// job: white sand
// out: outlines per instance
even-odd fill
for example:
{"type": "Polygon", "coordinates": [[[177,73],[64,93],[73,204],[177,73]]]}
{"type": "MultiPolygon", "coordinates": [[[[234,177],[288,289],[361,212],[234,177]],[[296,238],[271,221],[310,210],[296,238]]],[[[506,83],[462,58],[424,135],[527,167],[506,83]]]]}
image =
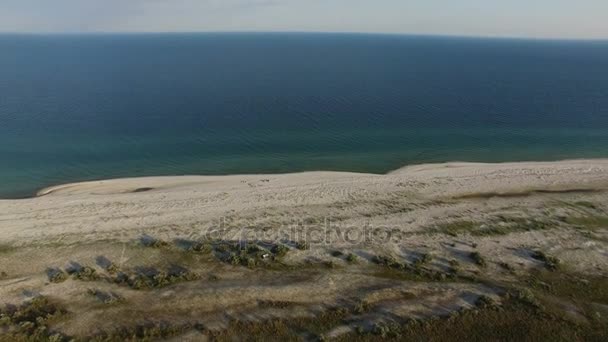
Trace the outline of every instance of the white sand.
{"type": "MultiPolygon", "coordinates": [[[[0,241],[21,244],[34,241],[57,239],[79,242],[104,238],[130,239],[139,234],[162,231],[170,235],[179,236],[208,226],[222,217],[230,217],[234,222],[261,223],[292,219],[298,214],[302,220],[310,216],[333,215],[332,205],[339,204],[341,217],[354,223],[361,223],[369,220],[356,214],[362,210],[372,208],[377,201],[398,200],[403,203],[451,198],[455,196],[487,192],[508,193],[537,190],[608,189],[608,159],[550,162],[529,162],[492,164],[470,163],[452,163],[409,166],[384,175],[379,175],[333,172],[313,172],[273,175],[250,175],[155,177],[107,180],[64,185],[41,190],[38,198],[0,201],[0,241]],[[132,192],[143,188],[153,188],[144,192],[132,192]]],[[[430,217],[415,217],[417,222],[426,222],[430,217]]],[[[433,215],[431,211],[420,215],[433,215]]]]}

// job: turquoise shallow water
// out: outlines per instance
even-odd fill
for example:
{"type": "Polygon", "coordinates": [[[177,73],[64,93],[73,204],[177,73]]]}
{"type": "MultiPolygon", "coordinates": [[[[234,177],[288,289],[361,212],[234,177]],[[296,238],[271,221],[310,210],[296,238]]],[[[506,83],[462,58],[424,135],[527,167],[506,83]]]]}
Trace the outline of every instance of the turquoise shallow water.
{"type": "Polygon", "coordinates": [[[308,170],[335,170],[383,173],[408,164],[449,161],[505,161],[608,157],[608,42],[539,41],[369,35],[321,34],[171,34],[163,35],[58,35],[54,36],[0,35],[0,198],[26,197],[43,187],[62,183],[106,178],[157,175],[297,172],[308,170]]]}

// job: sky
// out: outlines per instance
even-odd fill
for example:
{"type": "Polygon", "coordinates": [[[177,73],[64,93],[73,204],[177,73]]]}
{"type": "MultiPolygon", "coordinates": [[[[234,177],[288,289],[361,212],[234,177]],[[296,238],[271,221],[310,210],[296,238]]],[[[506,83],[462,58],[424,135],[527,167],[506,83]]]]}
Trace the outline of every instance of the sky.
{"type": "Polygon", "coordinates": [[[0,0],[0,32],[67,33],[112,32],[285,31],[391,33],[445,35],[585,39],[608,39],[608,0],[0,0]]]}

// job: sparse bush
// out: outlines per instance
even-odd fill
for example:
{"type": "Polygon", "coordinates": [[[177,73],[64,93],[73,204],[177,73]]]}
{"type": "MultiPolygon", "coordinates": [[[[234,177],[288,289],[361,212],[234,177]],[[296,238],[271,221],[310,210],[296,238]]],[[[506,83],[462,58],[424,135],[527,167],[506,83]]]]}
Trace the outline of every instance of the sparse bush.
{"type": "Polygon", "coordinates": [[[116,264],[112,263],[105,268],[108,273],[113,274],[117,274],[115,273],[119,272],[119,268],[116,264]]]}
{"type": "Polygon", "coordinates": [[[263,251],[258,245],[254,244],[249,244],[246,249],[247,253],[251,254],[255,254],[260,252],[263,251]]]}
{"type": "Polygon", "coordinates": [[[538,300],[534,295],[529,289],[522,289],[518,290],[512,291],[507,295],[510,297],[514,298],[523,304],[530,306],[537,309],[541,309],[542,307],[541,303],[538,300]]]}
{"type": "Polygon", "coordinates": [[[91,267],[87,266],[83,266],[72,273],[73,277],[78,280],[85,281],[94,281],[99,279],[99,277],[96,272],[96,270],[91,267]]]}
{"type": "Polygon", "coordinates": [[[231,264],[235,266],[240,265],[242,261],[240,255],[235,253],[231,253],[228,257],[227,261],[231,264]]]}
{"type": "Polygon", "coordinates": [[[397,261],[394,257],[390,256],[375,256],[372,260],[374,263],[385,266],[391,268],[400,269],[404,269],[405,265],[404,264],[397,261]]]}
{"type": "Polygon", "coordinates": [[[352,263],[357,262],[358,258],[357,255],[353,254],[354,253],[349,253],[347,257],[346,256],[346,260],[350,263],[352,263]]]}
{"type": "Polygon", "coordinates": [[[339,251],[332,251],[331,254],[333,257],[339,257],[343,256],[343,252],[339,251]]]}
{"type": "Polygon", "coordinates": [[[414,266],[418,267],[423,265],[429,262],[433,259],[433,256],[429,253],[423,253],[418,259],[414,261],[414,266]]]}
{"type": "Polygon", "coordinates": [[[210,243],[202,242],[198,241],[193,243],[187,248],[187,251],[194,253],[202,253],[200,254],[210,253],[213,249],[210,243]]]}
{"type": "Polygon", "coordinates": [[[476,300],[475,305],[481,308],[495,307],[497,304],[495,300],[490,297],[486,296],[487,295],[482,295],[476,300]]]}
{"type": "Polygon", "coordinates": [[[297,242],[296,244],[296,248],[300,250],[306,250],[310,249],[310,245],[309,243],[304,241],[305,242],[297,242]]]}
{"type": "Polygon", "coordinates": [[[255,267],[257,264],[257,262],[255,258],[249,257],[244,257],[242,260],[243,267],[244,266],[251,268],[255,267]]]}
{"type": "Polygon", "coordinates": [[[375,324],[372,330],[373,333],[382,337],[382,338],[386,338],[388,335],[390,331],[389,327],[383,324],[375,324]]]}
{"type": "Polygon", "coordinates": [[[145,323],[127,327],[122,327],[110,332],[100,332],[93,336],[92,341],[140,341],[163,340],[185,333],[193,328],[190,324],[175,325],[165,322],[147,322],[145,323]]]}
{"type": "Polygon", "coordinates": [[[478,266],[485,267],[487,264],[485,258],[483,258],[479,252],[472,252],[470,253],[470,257],[478,266]]]}
{"type": "Polygon", "coordinates": [[[353,312],[356,314],[362,314],[368,311],[369,311],[369,304],[363,301],[355,305],[354,309],[353,307],[353,312]]]}
{"type": "Polygon", "coordinates": [[[88,289],[87,292],[90,295],[95,297],[101,302],[105,304],[110,305],[122,302],[124,299],[123,297],[119,295],[112,292],[106,292],[96,289],[88,289]]]}
{"type": "Polygon", "coordinates": [[[274,246],[271,251],[275,256],[280,257],[284,256],[289,252],[289,248],[286,246],[282,244],[278,244],[274,246]]]}
{"type": "Polygon", "coordinates": [[[458,273],[460,269],[460,263],[459,261],[455,259],[452,259],[448,261],[448,262],[450,266],[449,269],[450,275],[451,277],[455,277],[458,273]]]}
{"type": "Polygon", "coordinates": [[[143,235],[140,239],[141,244],[146,247],[159,248],[163,248],[168,247],[171,245],[167,242],[147,235],[143,235]]]}
{"type": "Polygon", "coordinates": [[[124,272],[118,272],[114,278],[113,281],[118,284],[124,284],[128,283],[129,279],[129,275],[124,272]]]}
{"type": "Polygon", "coordinates": [[[150,280],[145,276],[140,274],[128,280],[129,284],[129,285],[132,289],[139,290],[146,289],[152,287],[150,284],[150,280]]]}
{"type": "Polygon", "coordinates": [[[540,261],[544,263],[546,268],[552,271],[557,270],[559,267],[561,262],[558,258],[550,256],[541,251],[538,250],[533,252],[531,256],[535,259],[540,261]]]}
{"type": "Polygon", "coordinates": [[[132,288],[138,290],[157,288],[161,288],[176,283],[180,282],[193,281],[201,278],[199,275],[185,268],[174,265],[169,268],[167,272],[152,270],[142,270],[137,274],[127,279],[126,283],[132,288]]]}
{"type": "Polygon", "coordinates": [[[66,273],[60,269],[58,268],[50,268],[46,271],[49,281],[52,283],[60,283],[65,281],[68,277],[66,273]]]}
{"type": "Polygon", "coordinates": [[[579,201],[574,203],[578,206],[579,206],[591,209],[597,209],[597,205],[591,202],[585,201],[579,201]]]}
{"type": "Polygon", "coordinates": [[[515,272],[515,268],[512,265],[505,262],[500,262],[499,265],[500,266],[504,269],[508,271],[513,273],[515,272]]]}

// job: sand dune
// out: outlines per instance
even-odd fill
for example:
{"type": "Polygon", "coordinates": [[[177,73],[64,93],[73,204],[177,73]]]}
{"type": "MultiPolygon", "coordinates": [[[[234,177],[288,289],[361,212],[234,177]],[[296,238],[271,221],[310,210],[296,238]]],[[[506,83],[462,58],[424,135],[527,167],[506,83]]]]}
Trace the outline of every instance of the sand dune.
{"type": "MultiPolygon", "coordinates": [[[[575,160],[556,162],[486,164],[476,163],[451,163],[409,166],[384,175],[331,172],[313,172],[273,175],[198,176],[155,177],[109,180],[62,185],[41,190],[38,198],[0,201],[0,233],[5,241],[24,243],[57,236],[71,236],[76,242],[97,232],[105,237],[119,231],[121,236],[136,235],[149,229],[153,232],[162,226],[181,226],[175,233],[183,233],[183,227],[202,227],[221,217],[230,216],[235,220],[247,218],[253,225],[268,221],[268,217],[278,215],[287,208],[311,208],[301,211],[302,218],[332,214],[323,208],[316,210],[316,206],[325,206],[335,203],[356,203],[360,210],[371,209],[380,201],[395,197],[404,196],[411,201],[421,201],[425,199],[445,199],[453,197],[489,193],[520,193],[533,190],[579,190],[608,188],[608,160],[575,160]]],[[[368,219],[349,212],[347,207],[342,216],[356,224],[368,219]]],[[[417,220],[425,221],[427,217],[421,216],[417,220]]]]}
{"type": "MultiPolygon", "coordinates": [[[[93,328],[112,331],[117,324],[136,324],[144,317],[178,324],[194,321],[213,331],[235,332],[227,328],[237,320],[260,324],[266,320],[313,318],[334,307],[358,307],[364,301],[368,311],[351,314],[350,325],[334,326],[328,336],[353,333],[357,324],[366,329],[378,322],[388,322],[441,315],[472,307],[481,295],[505,302],[504,290],[514,286],[529,286],[529,277],[559,259],[561,276],[593,283],[608,276],[608,159],[489,164],[460,162],[410,166],[382,175],[335,172],[312,172],[272,175],[194,176],[119,179],[62,185],[41,190],[37,198],[0,201],[0,303],[18,303],[40,294],[64,305],[73,315],[55,327],[70,336],[88,336],[93,328]],[[146,272],[173,268],[193,270],[198,277],[183,276],[178,284],[157,284],[146,272]],[[54,270],[67,270],[87,264],[101,276],[80,281],[77,273],[64,283],[50,283],[54,270]],[[263,248],[258,260],[243,254],[237,241],[247,241],[263,248]],[[87,291],[101,298],[123,298],[125,302],[106,309],[86,295],[87,291]],[[198,241],[207,241],[213,249],[207,254],[193,254],[189,246],[198,241]],[[127,283],[117,283],[117,275],[106,268],[109,262],[129,277],[127,283]],[[142,292],[137,286],[143,277],[155,287],[142,292]],[[285,256],[269,251],[280,244],[287,247],[285,256]]],[[[584,313],[591,303],[570,303],[584,313]]],[[[550,300],[563,302],[571,299],[559,297],[550,300]]]]}

